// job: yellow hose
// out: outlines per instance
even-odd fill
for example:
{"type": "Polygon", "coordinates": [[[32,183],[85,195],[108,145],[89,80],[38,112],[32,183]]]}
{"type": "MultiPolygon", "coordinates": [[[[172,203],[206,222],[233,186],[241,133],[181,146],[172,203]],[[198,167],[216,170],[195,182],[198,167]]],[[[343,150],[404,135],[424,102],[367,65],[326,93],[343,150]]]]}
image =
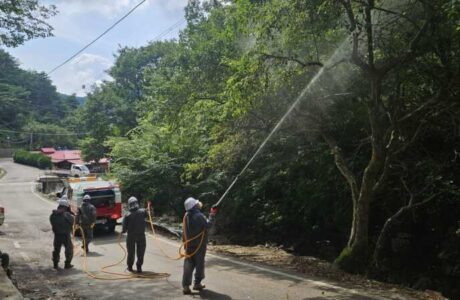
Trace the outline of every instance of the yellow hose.
{"type": "MultiPolygon", "coordinates": [[[[205,235],[205,230],[202,231],[202,232],[190,239],[187,239],[186,234],[186,217],[184,214],[183,223],[182,221],[183,235],[184,237],[180,247],[179,248],[179,255],[176,257],[172,257],[167,254],[159,244],[157,244],[158,247],[165,257],[170,259],[173,260],[179,260],[183,258],[190,258],[194,256],[198,251],[201,247],[203,243],[205,235]],[[186,253],[186,245],[197,238],[201,238],[200,241],[199,245],[193,253],[189,254],[186,253]],[[181,250],[184,249],[183,251],[181,250]]],[[[152,232],[155,238],[157,236],[156,235],[153,224],[153,219],[151,213],[150,206],[150,202],[149,202],[147,211],[152,232]]]]}
{"type": "Polygon", "coordinates": [[[105,277],[93,274],[88,269],[87,263],[86,244],[85,235],[83,230],[80,226],[74,225],[73,230],[72,238],[75,242],[75,231],[79,228],[82,236],[84,258],[82,263],[83,265],[83,270],[87,276],[93,279],[102,280],[121,280],[144,279],[151,279],[166,278],[171,275],[167,273],[161,273],[149,272],[148,274],[136,273],[138,274],[132,273],[128,274],[108,271],[107,269],[120,265],[125,259],[127,254],[126,250],[123,246],[121,240],[122,233],[119,234],[118,239],[118,243],[119,247],[123,250],[124,254],[122,259],[115,263],[105,266],[100,269],[100,272],[115,276],[107,276],[105,277]]]}
{"type": "MultiPolygon", "coordinates": [[[[121,280],[144,279],[149,279],[166,278],[171,275],[167,273],[154,273],[154,272],[146,274],[138,273],[132,273],[128,274],[110,271],[108,269],[115,267],[123,263],[127,255],[127,249],[123,246],[121,241],[122,233],[119,233],[118,240],[118,245],[123,251],[123,257],[115,263],[105,266],[100,269],[100,272],[111,275],[105,277],[93,274],[88,270],[85,235],[83,229],[79,226],[75,224],[72,230],[72,239],[75,246],[75,232],[79,229],[82,237],[84,258],[82,263],[83,265],[83,270],[88,277],[99,280],[121,280]]],[[[203,244],[205,236],[205,230],[192,238],[187,239],[186,232],[186,216],[183,217],[183,224],[184,238],[178,251],[179,253],[177,257],[170,257],[158,243],[157,245],[164,256],[173,260],[179,260],[183,258],[191,258],[198,252],[203,244]],[[187,244],[197,239],[200,238],[200,242],[196,250],[188,255],[186,251],[187,244]]],[[[148,212],[149,222],[154,237],[156,237],[156,233],[153,224],[153,220],[150,209],[150,202],[147,211],[148,212]]],[[[77,255],[81,248],[74,246],[74,251],[77,247],[78,249],[77,255]]]]}

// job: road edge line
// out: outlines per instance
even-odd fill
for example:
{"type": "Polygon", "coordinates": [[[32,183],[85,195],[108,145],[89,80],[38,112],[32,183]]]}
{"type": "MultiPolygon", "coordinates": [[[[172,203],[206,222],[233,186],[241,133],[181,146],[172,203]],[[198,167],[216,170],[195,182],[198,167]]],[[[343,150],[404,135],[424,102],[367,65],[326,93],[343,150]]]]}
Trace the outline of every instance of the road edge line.
{"type": "MultiPolygon", "coordinates": [[[[211,253],[207,253],[207,256],[224,261],[250,268],[253,268],[260,271],[284,277],[289,278],[293,280],[306,282],[316,286],[328,287],[334,289],[356,295],[367,296],[377,300],[387,300],[388,298],[383,297],[362,292],[355,289],[349,289],[329,283],[315,280],[292,274],[279,270],[274,270],[269,267],[265,267],[257,265],[252,263],[234,259],[235,258],[225,257],[219,255],[211,253]]],[[[148,232],[148,235],[162,242],[171,246],[178,247],[180,243],[175,243],[169,240],[163,239],[165,238],[160,238],[148,232]]],[[[406,299],[411,299],[404,296],[400,295],[406,299]]]]}
{"type": "Polygon", "coordinates": [[[44,202],[45,202],[50,205],[53,205],[53,201],[49,199],[47,199],[43,197],[34,190],[35,186],[36,181],[35,183],[33,180],[30,191],[31,189],[32,194],[44,202]]]}

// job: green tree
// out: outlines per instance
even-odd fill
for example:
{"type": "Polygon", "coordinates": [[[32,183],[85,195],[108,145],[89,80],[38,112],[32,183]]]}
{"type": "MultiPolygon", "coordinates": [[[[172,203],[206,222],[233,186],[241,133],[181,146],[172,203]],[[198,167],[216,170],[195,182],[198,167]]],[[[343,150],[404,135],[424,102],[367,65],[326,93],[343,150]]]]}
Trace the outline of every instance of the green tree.
{"type": "Polygon", "coordinates": [[[0,45],[4,45],[8,47],[15,47],[23,43],[28,40],[39,37],[47,37],[52,35],[53,28],[44,21],[57,13],[55,6],[52,5],[48,6],[40,5],[37,0],[22,0],[18,1],[12,0],[7,0],[0,3],[0,27],[2,31],[0,35],[0,45]]]}
{"type": "Polygon", "coordinates": [[[67,130],[61,126],[54,124],[41,123],[34,121],[28,121],[25,126],[22,127],[22,138],[27,139],[32,138],[31,144],[34,150],[39,149],[45,147],[53,147],[72,148],[77,145],[78,141],[78,135],[75,135],[67,130]]]}
{"type": "Polygon", "coordinates": [[[94,92],[88,95],[80,115],[82,125],[85,130],[86,136],[81,145],[83,157],[87,161],[93,160],[97,161],[106,156],[110,149],[105,145],[106,140],[111,136],[119,136],[131,128],[125,121],[131,118],[129,104],[123,101],[123,99],[117,94],[116,89],[112,84],[108,83],[97,89],[94,92]]]}
{"type": "MultiPolygon", "coordinates": [[[[337,263],[346,270],[366,272],[376,265],[379,274],[412,284],[416,274],[423,273],[434,278],[441,272],[453,286],[456,279],[434,266],[451,250],[458,226],[455,216],[460,209],[455,197],[458,175],[458,86],[456,80],[459,71],[457,21],[448,0],[429,4],[425,1],[305,1],[297,0],[245,1],[223,3],[215,1],[190,1],[186,9],[187,25],[177,41],[156,42],[138,49],[127,48],[122,51],[113,70],[114,82],[105,84],[99,97],[110,95],[113,103],[136,103],[136,123],[114,133],[106,133],[107,143],[95,140],[106,147],[115,161],[113,169],[127,192],[155,200],[162,213],[172,211],[181,216],[183,199],[190,195],[198,197],[207,205],[214,203],[252,156],[295,99],[301,95],[299,104],[284,121],[228,195],[218,229],[240,243],[276,242],[301,253],[317,255],[331,260],[338,256],[337,263]],[[410,254],[417,258],[417,265],[411,265],[407,255],[395,252],[391,245],[401,232],[413,236],[410,254]],[[321,251],[322,240],[332,241],[333,251],[321,251]]],[[[123,122],[114,116],[109,123],[118,128],[123,122]]],[[[93,108],[104,111],[104,104],[93,108]]]]}

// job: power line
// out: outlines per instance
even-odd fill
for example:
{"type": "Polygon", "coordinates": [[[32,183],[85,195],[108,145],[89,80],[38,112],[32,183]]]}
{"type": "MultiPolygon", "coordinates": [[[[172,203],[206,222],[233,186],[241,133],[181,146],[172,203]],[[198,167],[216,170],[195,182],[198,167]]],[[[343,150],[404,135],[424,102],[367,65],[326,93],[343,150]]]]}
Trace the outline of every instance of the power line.
{"type": "Polygon", "coordinates": [[[73,59],[101,38],[117,25],[121,22],[133,12],[147,0],[142,0],[128,12],[122,17],[118,20],[101,34],[89,43],[66,60],[64,62],[57,66],[47,73],[49,75],[67,63],[73,59]]]}
{"type": "Polygon", "coordinates": [[[15,133],[24,134],[35,135],[54,136],[69,136],[84,135],[88,133],[82,132],[78,132],[60,133],[48,133],[32,132],[18,131],[14,130],[10,130],[0,129],[0,132],[15,133]]]}
{"type": "MultiPolygon", "coordinates": [[[[69,62],[101,38],[122,21],[131,14],[135,10],[147,0],[143,0],[135,6],[122,17],[97,37],[88,44],[74,54],[62,63],[57,66],[48,72],[47,75],[49,75],[69,62]]],[[[161,39],[169,34],[175,29],[179,27],[187,21],[183,19],[176,22],[170,26],[153,38],[153,42],[154,41],[161,39]]],[[[45,107],[45,105],[40,105],[32,103],[28,103],[38,109],[45,107]]],[[[77,135],[79,134],[74,134],[77,135]]]]}
{"type": "Polygon", "coordinates": [[[166,36],[181,25],[186,22],[185,18],[184,20],[180,20],[169,27],[164,31],[156,36],[153,40],[158,40],[166,36]]]}

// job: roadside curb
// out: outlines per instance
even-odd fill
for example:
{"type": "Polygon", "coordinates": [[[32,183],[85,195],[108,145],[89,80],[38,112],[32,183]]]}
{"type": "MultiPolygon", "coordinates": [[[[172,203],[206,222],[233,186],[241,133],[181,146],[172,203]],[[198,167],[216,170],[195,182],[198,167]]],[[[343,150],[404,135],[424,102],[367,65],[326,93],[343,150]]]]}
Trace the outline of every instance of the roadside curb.
{"type": "Polygon", "coordinates": [[[0,299],[4,299],[15,300],[24,299],[22,295],[7,276],[3,268],[0,268],[0,299]]]}

